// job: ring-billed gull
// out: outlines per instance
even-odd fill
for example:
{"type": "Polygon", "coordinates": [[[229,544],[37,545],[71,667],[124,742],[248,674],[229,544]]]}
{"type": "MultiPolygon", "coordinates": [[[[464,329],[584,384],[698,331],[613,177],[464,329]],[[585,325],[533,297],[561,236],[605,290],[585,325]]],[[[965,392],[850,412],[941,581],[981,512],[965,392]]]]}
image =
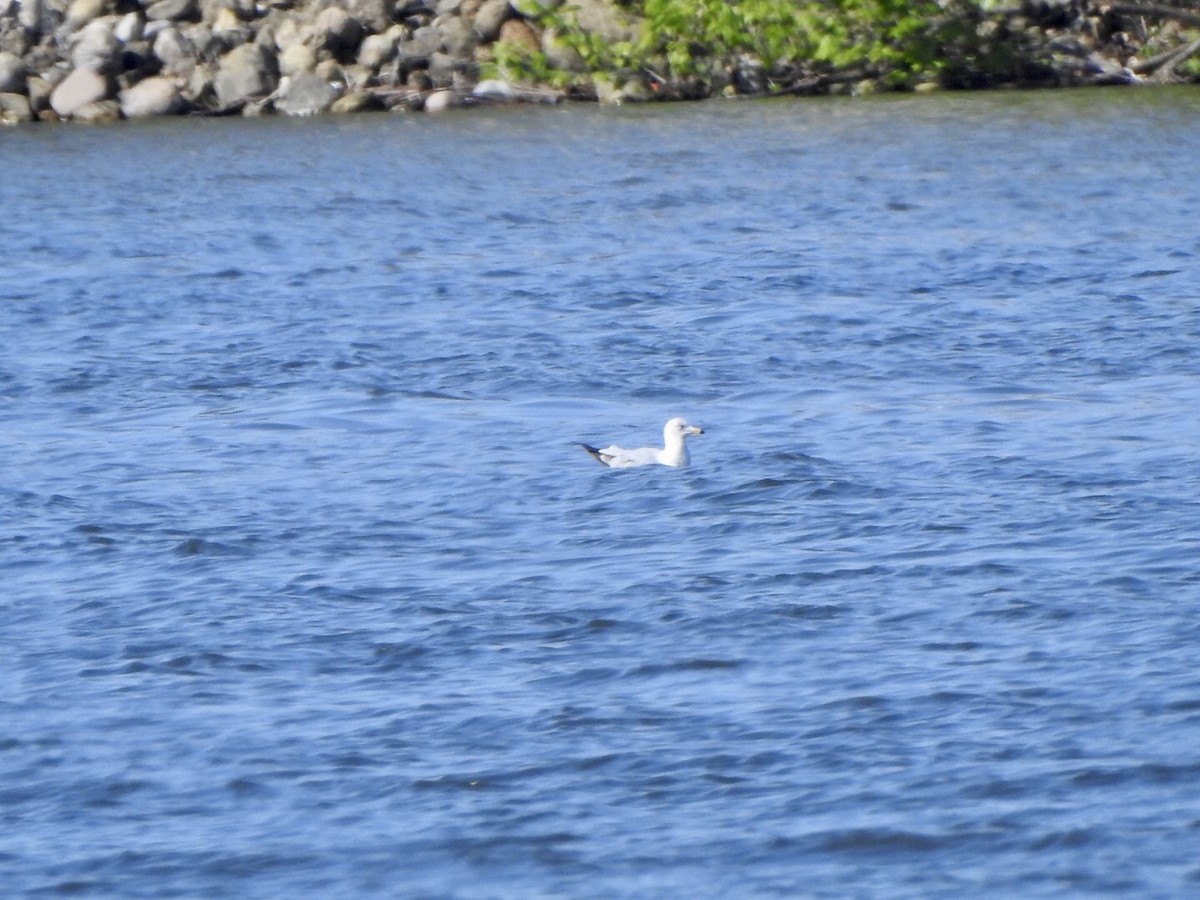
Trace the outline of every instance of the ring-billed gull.
{"type": "Polygon", "coordinates": [[[689,457],[685,443],[686,436],[704,434],[703,429],[689,424],[686,420],[680,417],[675,417],[666,422],[663,432],[664,445],[662,449],[649,447],[627,450],[615,445],[599,448],[580,442],[581,447],[600,463],[613,468],[622,468],[658,464],[675,467],[683,467],[689,465],[689,457]]]}

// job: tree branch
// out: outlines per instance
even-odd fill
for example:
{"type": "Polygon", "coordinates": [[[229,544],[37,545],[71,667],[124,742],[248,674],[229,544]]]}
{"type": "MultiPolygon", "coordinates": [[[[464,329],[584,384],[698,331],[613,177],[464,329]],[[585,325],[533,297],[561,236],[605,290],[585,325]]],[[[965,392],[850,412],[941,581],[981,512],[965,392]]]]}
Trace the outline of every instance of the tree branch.
{"type": "Polygon", "coordinates": [[[1115,3],[1107,6],[1109,11],[1124,15],[1133,15],[1151,18],[1163,18],[1172,19],[1196,27],[1200,27],[1200,13],[1192,10],[1157,4],[1115,3]]]}

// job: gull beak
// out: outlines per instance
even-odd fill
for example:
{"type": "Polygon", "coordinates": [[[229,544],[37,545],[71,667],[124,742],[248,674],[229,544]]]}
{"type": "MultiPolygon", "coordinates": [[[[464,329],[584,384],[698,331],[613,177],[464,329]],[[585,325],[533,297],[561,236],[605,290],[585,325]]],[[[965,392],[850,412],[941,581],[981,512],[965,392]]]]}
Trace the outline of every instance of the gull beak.
{"type": "Polygon", "coordinates": [[[690,425],[684,429],[684,434],[699,435],[704,434],[704,430],[698,426],[690,425]]]}

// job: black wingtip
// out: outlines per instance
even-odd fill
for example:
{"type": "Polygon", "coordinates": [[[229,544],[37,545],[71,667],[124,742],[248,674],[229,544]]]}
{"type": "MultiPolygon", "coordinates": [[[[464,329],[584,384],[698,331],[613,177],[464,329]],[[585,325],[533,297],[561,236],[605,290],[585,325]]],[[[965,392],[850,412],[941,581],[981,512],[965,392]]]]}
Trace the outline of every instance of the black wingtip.
{"type": "Polygon", "coordinates": [[[607,466],[607,464],[602,457],[599,449],[597,448],[582,442],[575,442],[598,462],[607,466]]]}

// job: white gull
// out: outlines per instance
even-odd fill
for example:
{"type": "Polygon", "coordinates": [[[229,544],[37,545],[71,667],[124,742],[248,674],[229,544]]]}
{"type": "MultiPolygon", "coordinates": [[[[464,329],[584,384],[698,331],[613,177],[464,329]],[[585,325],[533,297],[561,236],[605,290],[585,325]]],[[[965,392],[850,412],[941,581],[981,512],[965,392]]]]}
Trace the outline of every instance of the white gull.
{"type": "Polygon", "coordinates": [[[689,458],[684,439],[689,435],[704,434],[703,429],[689,424],[682,417],[674,417],[666,423],[663,431],[664,447],[660,449],[653,447],[625,449],[615,445],[599,448],[580,442],[581,447],[600,463],[613,468],[624,468],[655,464],[677,467],[688,466],[689,458]]]}

